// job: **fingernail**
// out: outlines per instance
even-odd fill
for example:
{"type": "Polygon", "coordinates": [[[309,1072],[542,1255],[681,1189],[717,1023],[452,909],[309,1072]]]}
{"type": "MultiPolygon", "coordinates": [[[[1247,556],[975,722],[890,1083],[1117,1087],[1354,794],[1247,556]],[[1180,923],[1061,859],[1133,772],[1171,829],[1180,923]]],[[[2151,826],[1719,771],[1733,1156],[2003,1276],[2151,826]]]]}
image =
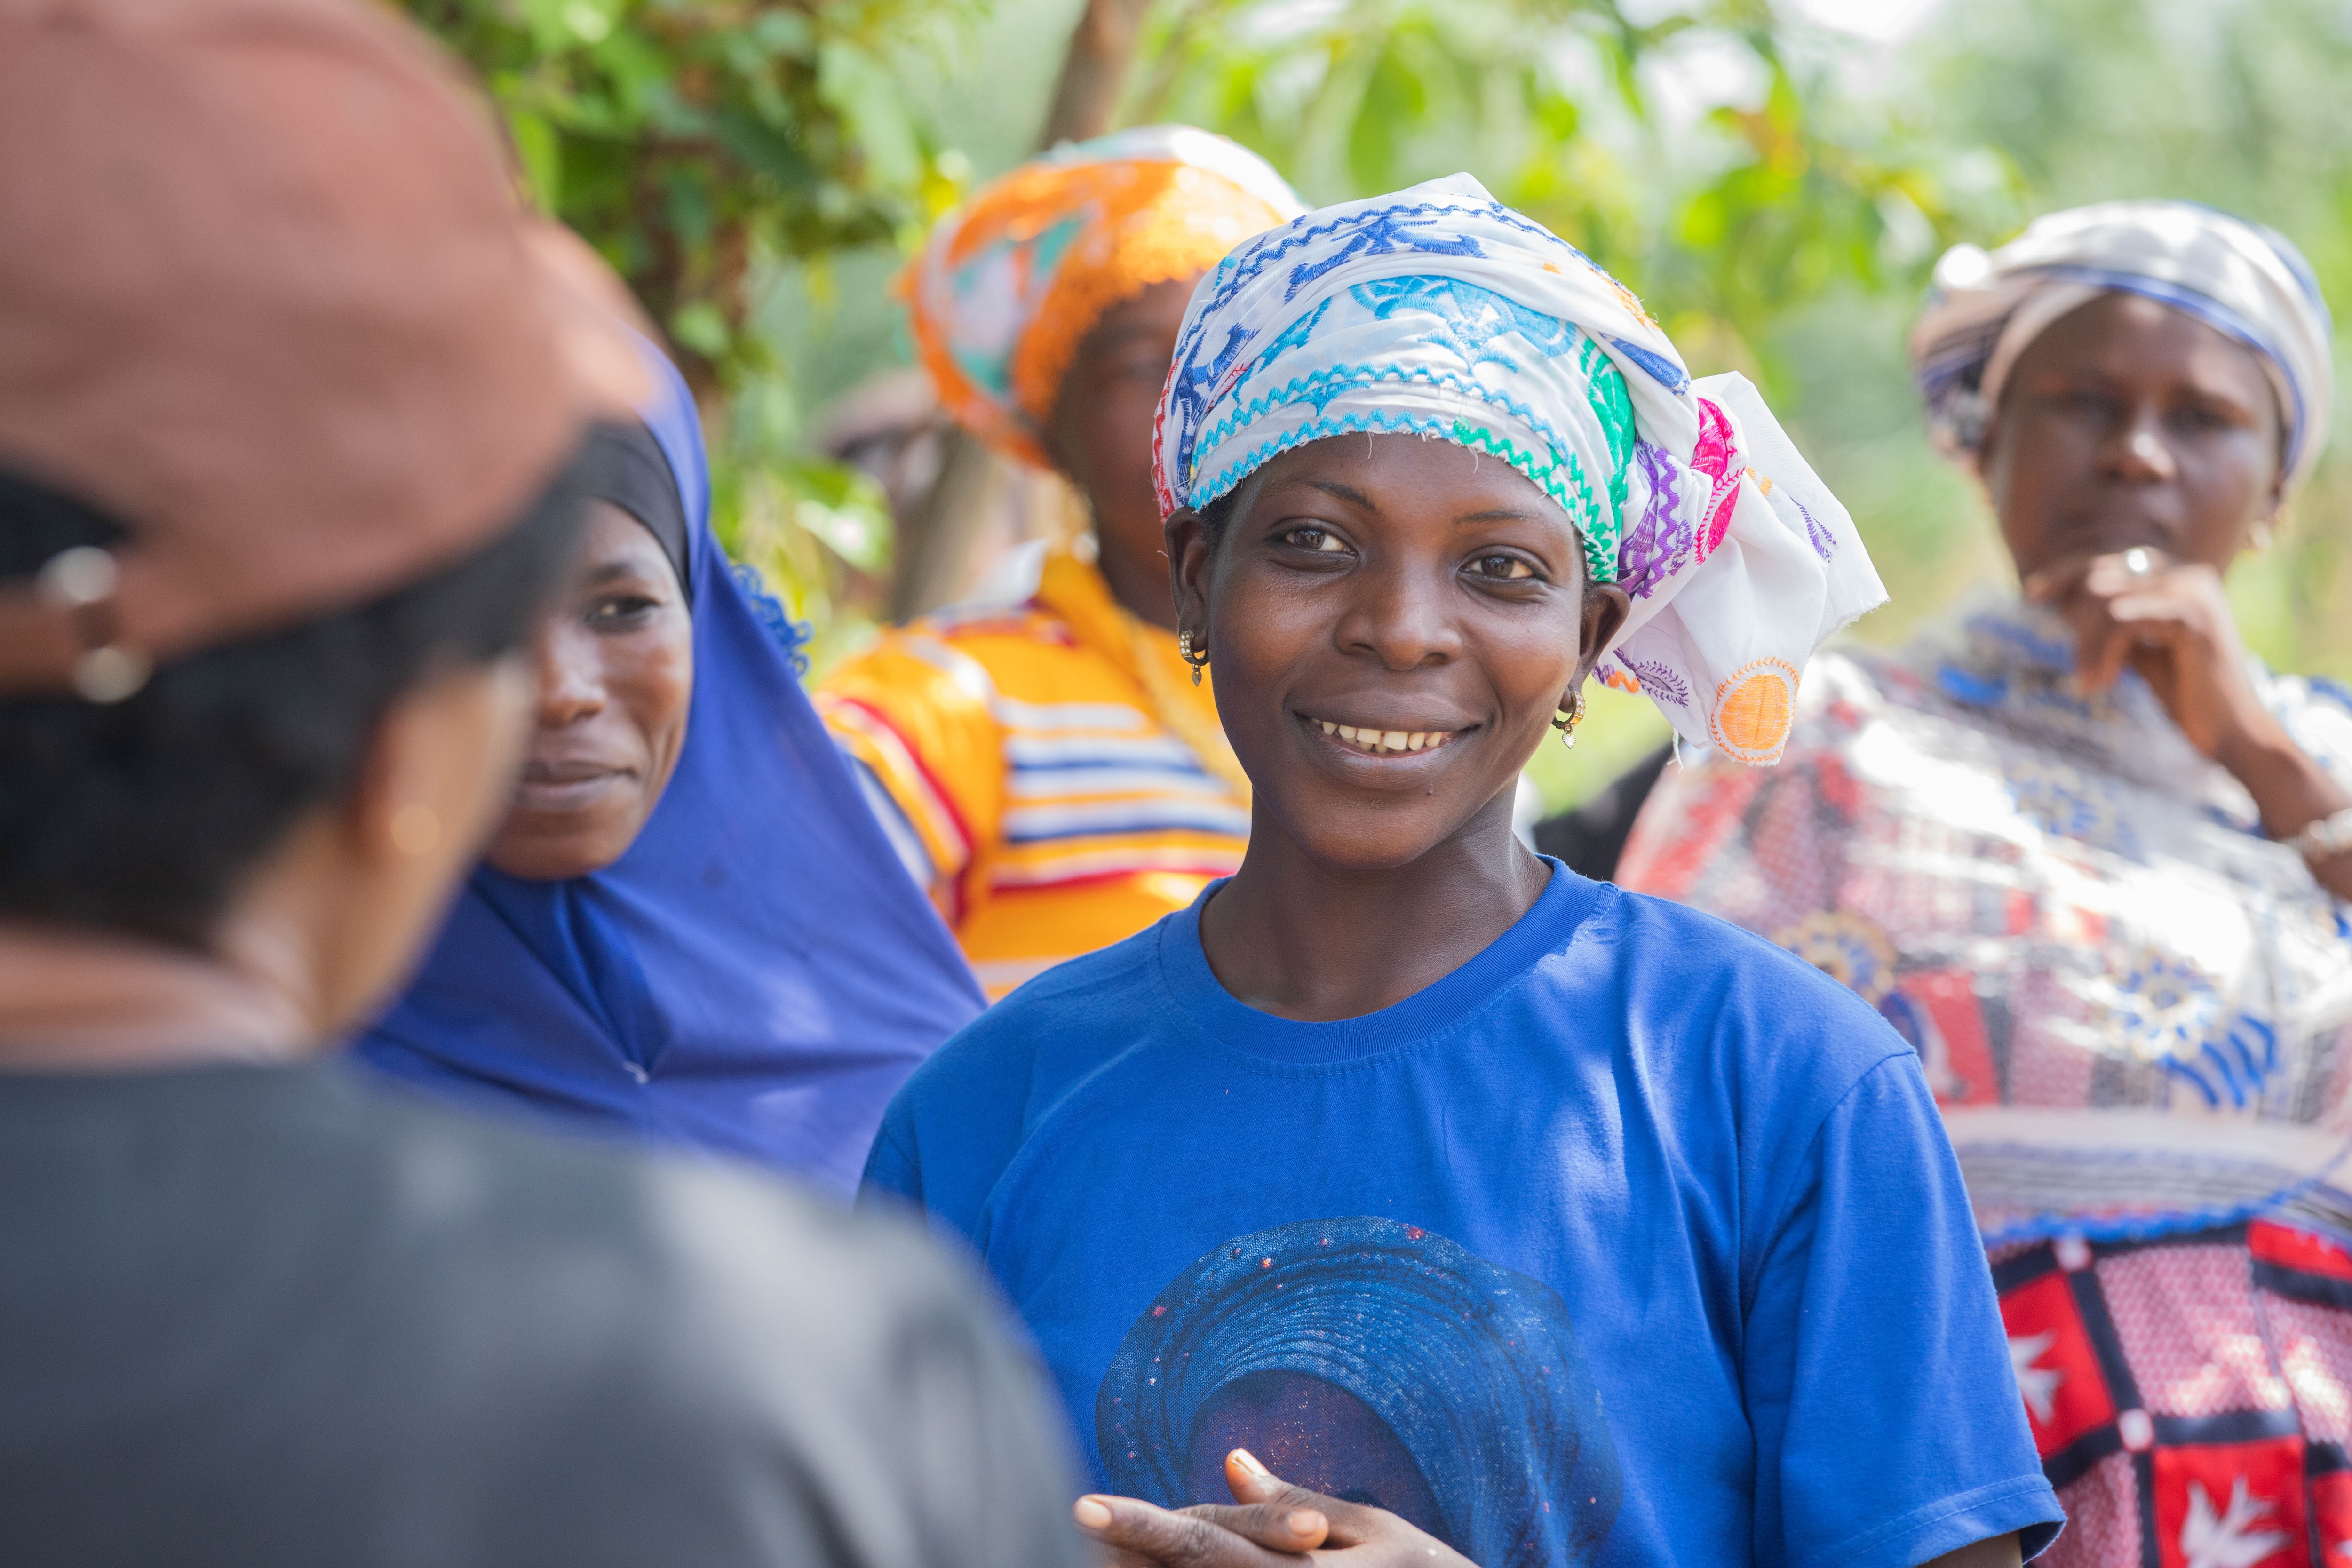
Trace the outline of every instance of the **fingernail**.
{"type": "Polygon", "coordinates": [[[1294,1534],[1301,1536],[1312,1536],[1327,1529],[1326,1521],[1319,1511],[1306,1510],[1292,1510],[1286,1517],[1286,1522],[1294,1534]]]}
{"type": "Polygon", "coordinates": [[[1113,1513],[1107,1504],[1098,1498],[1089,1496],[1079,1499],[1074,1506],[1073,1513],[1076,1523],[1083,1529],[1099,1532],[1109,1528],[1113,1521],[1113,1513]]]}
{"type": "Polygon", "coordinates": [[[1237,1447],[1229,1454],[1229,1460],[1252,1476],[1261,1478],[1270,1478],[1270,1471],[1246,1449],[1237,1447]]]}

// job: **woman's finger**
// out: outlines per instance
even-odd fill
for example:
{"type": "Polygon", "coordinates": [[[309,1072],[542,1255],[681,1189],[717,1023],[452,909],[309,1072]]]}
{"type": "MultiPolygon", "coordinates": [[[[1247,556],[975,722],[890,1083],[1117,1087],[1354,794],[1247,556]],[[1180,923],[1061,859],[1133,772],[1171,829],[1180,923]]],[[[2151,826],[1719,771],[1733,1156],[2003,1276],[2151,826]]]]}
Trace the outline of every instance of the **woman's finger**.
{"type": "Polygon", "coordinates": [[[2127,640],[2122,639],[2105,600],[2078,585],[2077,589],[2055,606],[2074,635],[2075,645],[2075,682],[2078,689],[2086,694],[2105,689],[2117,678],[2129,649],[2127,640]]]}
{"type": "Polygon", "coordinates": [[[1195,1505],[1181,1511],[1206,1521],[1271,1551],[1292,1553],[1307,1552],[1327,1543],[1332,1532],[1328,1512],[1313,1505],[1318,1499],[1297,1489],[1286,1489],[1297,1496],[1237,1505],[1195,1505]]]}
{"type": "MultiPolygon", "coordinates": [[[[1136,1499],[1088,1494],[1074,1504],[1073,1520],[1085,1533],[1113,1551],[1162,1568],[1299,1568],[1297,1553],[1311,1547],[1273,1550],[1221,1525],[1199,1510],[1174,1512],[1136,1499]]],[[[1320,1544],[1323,1531],[1317,1530],[1312,1544],[1320,1544]]]]}
{"type": "Polygon", "coordinates": [[[2060,600],[2076,589],[2097,563],[2108,558],[2085,553],[2065,556],[2027,575],[2021,584],[2023,595],[2029,601],[2049,603],[2060,600]]]}

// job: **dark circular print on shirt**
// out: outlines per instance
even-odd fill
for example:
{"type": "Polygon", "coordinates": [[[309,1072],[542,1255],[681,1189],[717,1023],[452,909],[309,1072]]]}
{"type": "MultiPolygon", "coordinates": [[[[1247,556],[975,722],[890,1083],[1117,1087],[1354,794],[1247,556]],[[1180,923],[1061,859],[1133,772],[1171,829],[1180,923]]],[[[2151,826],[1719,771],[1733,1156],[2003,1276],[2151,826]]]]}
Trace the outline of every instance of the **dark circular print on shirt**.
{"type": "Polygon", "coordinates": [[[1247,1446],[1285,1479],[1393,1510],[1486,1568],[1533,1568],[1588,1562],[1610,1531],[1622,1496],[1622,1476],[1596,1389],[1582,1363],[1565,1302],[1544,1282],[1489,1263],[1440,1235],[1387,1218],[1360,1216],[1300,1222],[1228,1240],[1194,1262],[1139,1316],[1112,1361],[1097,1397],[1096,1436],[1113,1490],[1171,1507],[1231,1500],[1215,1470],[1227,1447],[1247,1446]]]}

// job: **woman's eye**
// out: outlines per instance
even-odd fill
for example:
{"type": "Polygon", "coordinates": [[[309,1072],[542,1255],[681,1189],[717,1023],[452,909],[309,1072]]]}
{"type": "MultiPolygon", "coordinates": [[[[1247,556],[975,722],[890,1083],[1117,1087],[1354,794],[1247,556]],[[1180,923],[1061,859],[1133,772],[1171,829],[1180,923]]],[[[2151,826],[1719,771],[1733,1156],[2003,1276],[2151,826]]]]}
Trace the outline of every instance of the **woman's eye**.
{"type": "Polygon", "coordinates": [[[599,600],[589,607],[587,618],[591,624],[611,624],[635,619],[658,607],[657,601],[640,595],[617,595],[599,600]]]}
{"type": "Polygon", "coordinates": [[[1535,577],[1533,567],[1518,557],[1498,553],[1478,558],[1472,563],[1472,569],[1478,576],[1494,581],[1524,581],[1535,577]]]}
{"type": "Polygon", "coordinates": [[[1288,530],[1283,536],[1283,542],[1296,548],[1316,552],[1343,552],[1347,545],[1335,534],[1320,527],[1306,526],[1288,530]]]}

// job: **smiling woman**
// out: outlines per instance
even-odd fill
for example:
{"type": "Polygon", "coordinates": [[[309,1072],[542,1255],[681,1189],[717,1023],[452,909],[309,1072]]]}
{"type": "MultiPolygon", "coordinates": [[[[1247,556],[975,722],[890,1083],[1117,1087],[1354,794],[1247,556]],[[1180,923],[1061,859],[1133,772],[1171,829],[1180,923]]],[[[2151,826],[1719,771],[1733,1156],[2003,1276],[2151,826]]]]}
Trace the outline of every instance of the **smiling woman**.
{"type": "Polygon", "coordinates": [[[666,789],[684,743],[694,677],[692,620],[684,588],[686,530],[674,483],[650,433],[635,426],[605,436],[598,449],[580,563],[565,610],[544,622],[537,638],[538,724],[509,813],[485,857],[491,865],[515,877],[543,881],[583,876],[610,865],[626,852],[666,789]]]}
{"type": "Polygon", "coordinates": [[[1238,247],[1193,292],[1160,413],[1156,469],[1181,627],[1214,669],[1219,718],[1254,791],[1243,866],[1150,931],[1033,981],[941,1049],[891,1105],[866,1172],[869,1190],[917,1199],[981,1248],[1051,1363],[1105,1489],[1076,1503],[1078,1522],[1129,1559],[1217,1568],[1311,1549],[1334,1564],[1553,1568],[1586,1563],[2011,1563],[2048,1541],[2060,1516],[2032,1455],[1965,1200],[1914,1052],[1853,994],[1766,943],[1686,910],[1590,882],[1519,847],[1509,817],[1517,775],[1595,669],[1654,694],[1679,728],[1762,763],[1779,753],[1795,675],[1821,638],[1881,596],[1852,525],[1743,382],[1695,382],[1640,302],[1572,248],[1460,177],[1309,215],[1238,247]],[[1320,1489],[1284,1489],[1251,1449],[1320,1489]]]}
{"type": "Polygon", "coordinates": [[[585,489],[596,499],[568,595],[536,633],[537,722],[507,816],[411,992],[362,1039],[360,1052],[381,1068],[433,1087],[761,1161],[845,1194],[884,1102],[919,1059],[976,1010],[981,999],[943,925],[908,881],[795,677],[791,658],[708,531],[708,485],[695,410],[674,370],[656,361],[662,395],[637,426],[599,440],[585,489]]]}

